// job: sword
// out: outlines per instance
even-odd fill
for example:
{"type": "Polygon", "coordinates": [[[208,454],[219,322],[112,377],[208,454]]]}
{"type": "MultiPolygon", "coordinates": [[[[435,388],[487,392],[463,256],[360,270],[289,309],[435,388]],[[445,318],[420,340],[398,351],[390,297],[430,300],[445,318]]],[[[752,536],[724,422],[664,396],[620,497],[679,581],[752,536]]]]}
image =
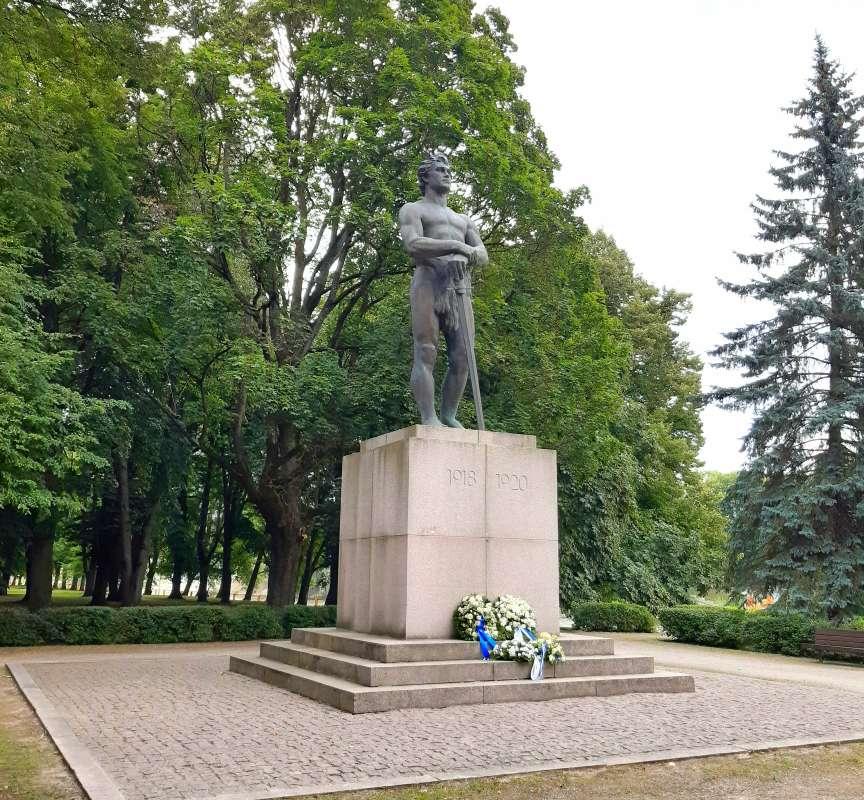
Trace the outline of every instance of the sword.
{"type": "MultiPolygon", "coordinates": [[[[472,395],[475,405],[478,430],[485,430],[485,425],[479,383],[479,378],[474,347],[474,331],[472,326],[469,330],[467,308],[467,304],[470,300],[470,283],[466,286],[464,282],[455,280],[453,282],[456,296],[461,334],[467,355],[472,395]]],[[[455,277],[460,267],[464,268],[467,275],[467,265],[459,261],[450,261],[449,265],[455,277]]]]}

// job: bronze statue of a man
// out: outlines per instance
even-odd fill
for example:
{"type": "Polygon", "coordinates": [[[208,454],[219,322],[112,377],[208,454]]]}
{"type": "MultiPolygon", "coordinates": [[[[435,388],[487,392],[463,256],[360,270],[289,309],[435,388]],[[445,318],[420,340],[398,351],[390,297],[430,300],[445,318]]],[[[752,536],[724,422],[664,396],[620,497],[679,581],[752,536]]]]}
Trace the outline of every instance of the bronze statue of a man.
{"type": "MultiPolygon", "coordinates": [[[[488,255],[473,223],[468,216],[454,212],[446,205],[451,183],[450,163],[445,155],[438,153],[428,156],[417,170],[422,199],[403,205],[399,215],[401,235],[404,247],[414,260],[415,266],[410,292],[414,346],[411,385],[421,416],[421,424],[463,427],[456,418],[458,405],[464,391],[469,372],[469,359],[473,363],[474,326],[469,265],[484,265],[488,263],[488,255]],[[433,372],[441,333],[446,337],[448,366],[443,385],[440,418],[435,413],[433,372]]],[[[475,403],[478,407],[478,419],[482,419],[479,404],[475,365],[472,381],[475,403]]]]}

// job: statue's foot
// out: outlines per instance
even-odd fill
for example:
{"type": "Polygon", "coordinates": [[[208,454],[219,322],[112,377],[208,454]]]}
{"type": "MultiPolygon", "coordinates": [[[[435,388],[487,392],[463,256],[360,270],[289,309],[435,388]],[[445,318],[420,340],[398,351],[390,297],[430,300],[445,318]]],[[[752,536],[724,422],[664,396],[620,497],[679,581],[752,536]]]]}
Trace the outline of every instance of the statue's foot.
{"type": "Polygon", "coordinates": [[[453,428],[464,429],[464,426],[453,416],[442,416],[442,420],[443,425],[453,428]]]}
{"type": "Polygon", "coordinates": [[[420,425],[436,427],[441,427],[443,424],[441,420],[436,416],[426,419],[421,419],[420,425]]]}

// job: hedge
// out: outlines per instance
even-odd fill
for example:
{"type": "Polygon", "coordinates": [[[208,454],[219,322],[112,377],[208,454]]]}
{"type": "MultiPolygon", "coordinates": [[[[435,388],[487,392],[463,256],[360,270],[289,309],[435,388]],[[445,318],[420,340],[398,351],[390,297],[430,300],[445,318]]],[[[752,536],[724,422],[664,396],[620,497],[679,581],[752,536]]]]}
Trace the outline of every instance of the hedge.
{"type": "Polygon", "coordinates": [[[294,627],[330,627],[336,625],[336,606],[312,606],[294,605],[286,608],[282,615],[282,624],[284,635],[288,637],[294,627]]]}
{"type": "Polygon", "coordinates": [[[828,625],[823,621],[815,620],[802,614],[767,612],[749,612],[739,609],[704,606],[678,606],[659,610],[660,622],[667,636],[678,641],[703,645],[796,655],[801,655],[802,645],[812,641],[815,628],[828,625]]]}
{"type": "Polygon", "coordinates": [[[290,606],[280,611],[264,605],[243,605],[233,606],[204,605],[195,607],[175,606],[114,608],[96,607],[61,607],[32,612],[21,609],[5,609],[0,612],[0,646],[27,646],[51,644],[113,644],[236,641],[288,637],[293,627],[321,627],[335,624],[335,607],[290,606]]]}
{"type": "Polygon", "coordinates": [[[585,602],[573,604],[568,611],[568,615],[576,629],[590,631],[649,632],[653,632],[657,626],[657,620],[649,610],[642,606],[621,601],[612,601],[608,602],[585,602]]]}

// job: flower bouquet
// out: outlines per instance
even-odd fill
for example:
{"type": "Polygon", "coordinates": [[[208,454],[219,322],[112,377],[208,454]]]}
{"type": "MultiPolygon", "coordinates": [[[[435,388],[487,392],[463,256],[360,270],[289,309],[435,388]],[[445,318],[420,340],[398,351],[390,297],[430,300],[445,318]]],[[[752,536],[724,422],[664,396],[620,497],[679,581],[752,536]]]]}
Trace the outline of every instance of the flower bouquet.
{"type": "Polygon", "coordinates": [[[478,641],[478,624],[482,618],[485,624],[485,632],[496,642],[491,657],[502,660],[533,661],[542,652],[545,644],[545,662],[553,664],[566,660],[559,637],[545,632],[536,635],[536,618],[532,607],[523,599],[513,595],[501,595],[493,601],[481,594],[470,594],[461,600],[453,615],[455,634],[458,639],[478,641]]]}
{"type": "Polygon", "coordinates": [[[500,635],[512,639],[516,630],[524,628],[534,632],[537,626],[535,614],[533,608],[523,599],[513,595],[500,595],[492,604],[492,610],[500,635]]]}
{"type": "Polygon", "coordinates": [[[538,635],[536,640],[532,642],[532,646],[536,652],[540,651],[543,644],[546,643],[546,652],[545,659],[547,663],[553,664],[565,661],[565,655],[559,637],[547,632],[542,632],[538,635]]]}
{"type": "Polygon", "coordinates": [[[511,660],[529,662],[534,661],[536,656],[542,652],[543,645],[546,645],[545,659],[546,663],[554,664],[565,661],[565,657],[559,637],[545,632],[540,633],[536,638],[530,639],[518,631],[513,639],[498,642],[493,652],[493,658],[501,660],[511,660]]]}
{"type": "Polygon", "coordinates": [[[462,599],[454,612],[453,619],[456,638],[464,640],[478,640],[477,624],[482,616],[485,620],[487,633],[494,639],[498,640],[499,630],[491,601],[482,594],[471,594],[462,599]]]}

